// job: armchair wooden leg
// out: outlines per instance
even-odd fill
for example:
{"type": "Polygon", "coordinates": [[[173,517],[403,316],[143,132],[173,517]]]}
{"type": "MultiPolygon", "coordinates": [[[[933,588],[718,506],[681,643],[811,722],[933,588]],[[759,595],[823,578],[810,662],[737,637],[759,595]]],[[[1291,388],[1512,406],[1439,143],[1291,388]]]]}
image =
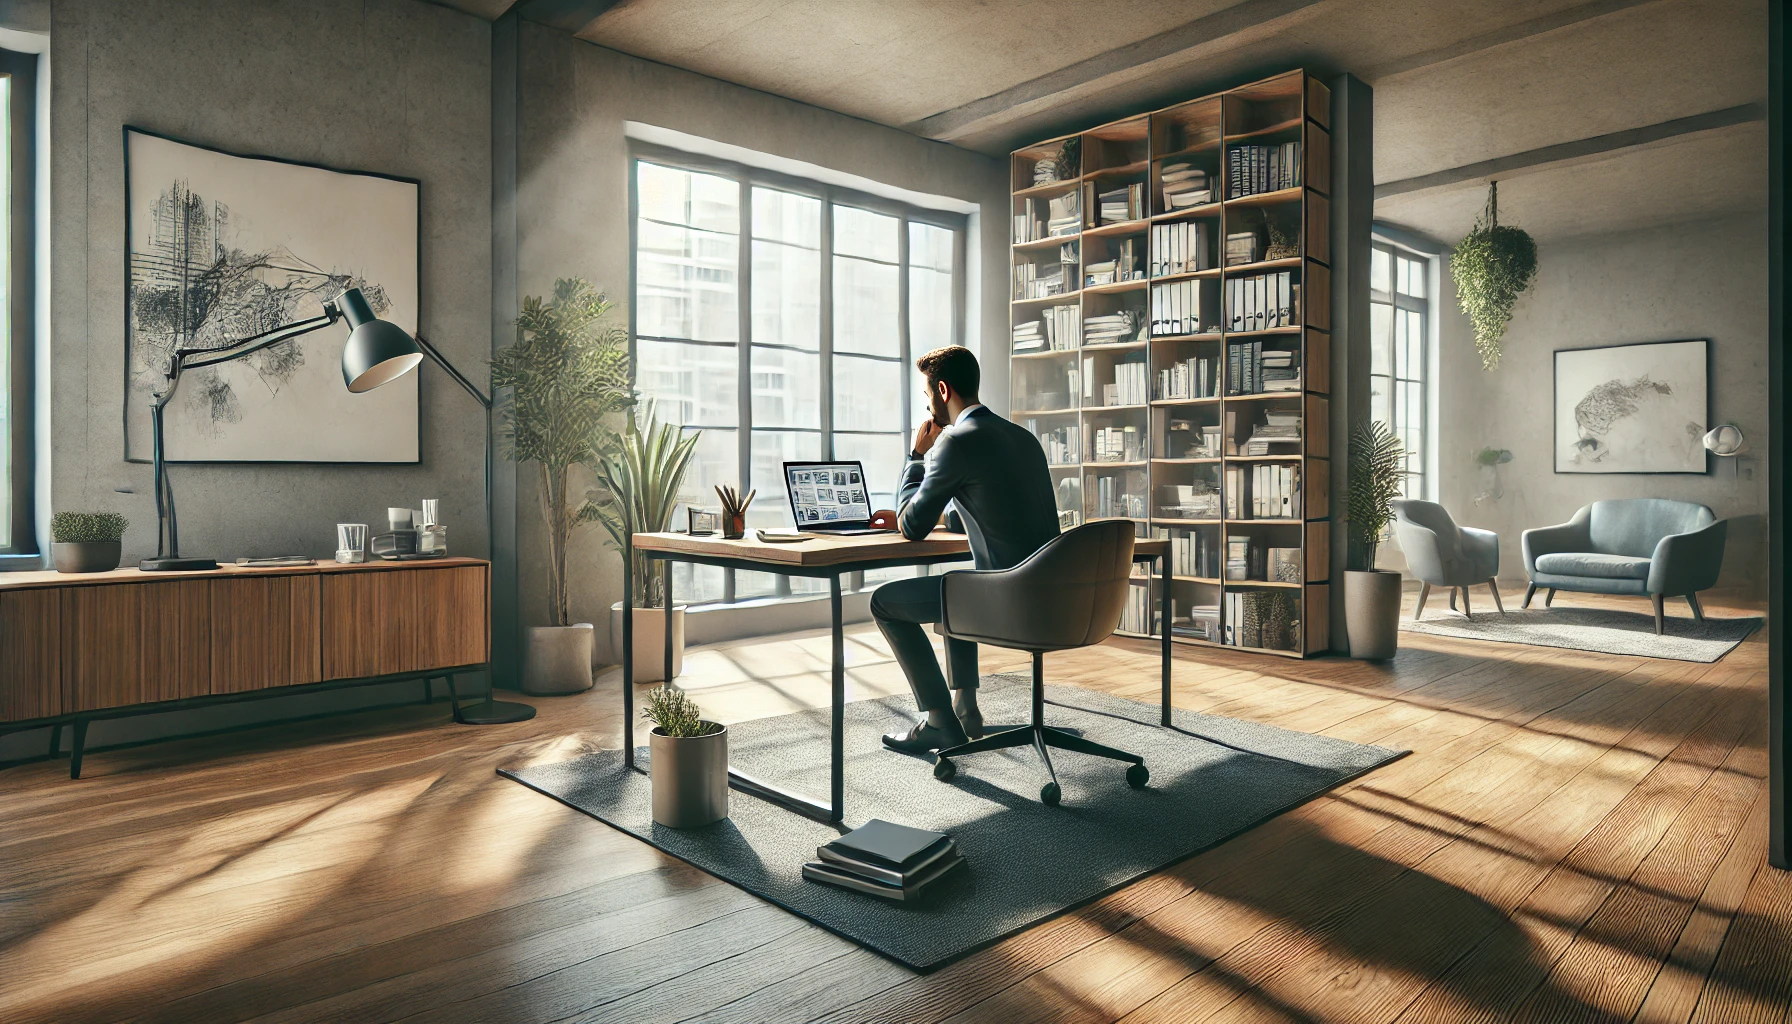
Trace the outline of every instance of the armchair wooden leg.
{"type": "Polygon", "coordinates": [[[1556,593],[1556,588],[1549,588],[1546,594],[1544,604],[1545,608],[1551,607],[1556,593]]]}
{"type": "Polygon", "coordinates": [[[1503,601],[1495,578],[1490,578],[1487,583],[1494,602],[1499,613],[1504,616],[1503,601]]]}
{"type": "Polygon", "coordinates": [[[1696,621],[1700,622],[1704,622],[1704,615],[1700,604],[1696,594],[1692,593],[1688,593],[1685,597],[1694,615],[1696,621]]]}
{"type": "Polygon", "coordinates": [[[1472,611],[1470,605],[1469,591],[1467,585],[1461,588],[1462,604],[1462,609],[1466,618],[1472,619],[1472,611]]]}
{"type": "Polygon", "coordinates": [[[1652,598],[1655,623],[1655,632],[1658,636],[1664,633],[1665,617],[1664,596],[1656,593],[1652,598]]]}
{"type": "Polygon", "coordinates": [[[1521,607],[1527,609],[1529,608],[1532,599],[1538,588],[1534,582],[1528,583],[1521,607]]]}
{"type": "Polygon", "coordinates": [[[1421,618],[1424,607],[1428,598],[1431,586],[1429,583],[1421,582],[1421,586],[1412,618],[1415,622],[1421,618]]]}

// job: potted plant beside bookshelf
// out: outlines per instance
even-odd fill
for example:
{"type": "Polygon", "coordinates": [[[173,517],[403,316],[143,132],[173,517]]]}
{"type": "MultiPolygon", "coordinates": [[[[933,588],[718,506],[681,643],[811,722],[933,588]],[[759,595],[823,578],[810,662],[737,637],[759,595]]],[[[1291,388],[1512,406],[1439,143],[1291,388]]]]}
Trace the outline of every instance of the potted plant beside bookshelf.
{"type": "Polygon", "coordinates": [[[84,573],[110,571],[118,567],[121,560],[122,537],[128,526],[128,519],[116,512],[58,512],[53,515],[51,522],[52,558],[56,571],[64,573],[84,573]]]}
{"type": "Polygon", "coordinates": [[[567,549],[574,532],[595,519],[588,502],[575,506],[569,495],[571,472],[578,466],[594,467],[619,442],[607,419],[635,404],[629,375],[626,332],[606,318],[613,304],[584,280],[557,280],[552,300],[527,297],[516,320],[517,339],[492,358],[492,386],[511,390],[503,409],[503,441],[511,458],[538,466],[538,491],[548,550],[549,625],[528,627],[525,637],[521,689],[532,696],[577,693],[592,687],[594,625],[570,622],[567,581],[567,549]]]}
{"type": "Polygon", "coordinates": [[[702,719],[699,707],[685,692],[667,684],[652,691],[647,697],[644,714],[656,724],[650,733],[652,816],[655,824],[680,829],[697,828],[726,818],[729,810],[727,730],[722,724],[702,719]]]}
{"type": "MultiPolygon", "coordinates": [[[[660,565],[634,549],[628,538],[634,533],[669,531],[684,478],[701,432],[682,435],[678,426],[657,422],[651,402],[638,418],[632,411],[620,447],[602,460],[597,468],[599,483],[609,492],[609,500],[592,506],[592,512],[610,535],[612,545],[631,560],[634,660],[633,683],[665,681],[664,655],[666,594],[660,565]]],[[[671,617],[674,678],[682,672],[685,608],[674,607],[671,617]]],[[[621,651],[622,603],[612,605],[611,632],[613,650],[621,651]]]]}
{"type": "Polygon", "coordinates": [[[1392,658],[1397,651],[1398,621],[1403,579],[1401,574],[1376,568],[1377,549],[1392,520],[1391,502],[1399,495],[1406,452],[1385,422],[1375,421],[1359,424],[1350,435],[1347,492],[1348,563],[1345,575],[1345,607],[1350,657],[1371,660],[1392,658]]]}

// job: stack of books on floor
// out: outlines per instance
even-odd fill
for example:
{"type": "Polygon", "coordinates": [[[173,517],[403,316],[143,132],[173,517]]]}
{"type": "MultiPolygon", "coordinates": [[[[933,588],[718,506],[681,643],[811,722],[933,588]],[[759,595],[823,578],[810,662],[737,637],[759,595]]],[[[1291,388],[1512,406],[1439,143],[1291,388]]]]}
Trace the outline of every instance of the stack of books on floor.
{"type": "Polygon", "coordinates": [[[1299,161],[1299,142],[1289,142],[1278,145],[1240,145],[1229,148],[1227,170],[1228,198],[1237,198],[1295,187],[1301,183],[1299,161]]]}
{"type": "Polygon", "coordinates": [[[805,863],[802,870],[804,878],[895,900],[911,900],[917,897],[925,888],[964,861],[953,840],[945,834],[873,819],[866,825],[817,848],[818,860],[805,863]]]}
{"type": "Polygon", "coordinates": [[[1126,222],[1145,218],[1145,185],[1140,182],[1098,194],[1098,224],[1110,224],[1126,222]]]}
{"type": "Polygon", "coordinates": [[[1205,171],[1185,160],[1162,164],[1160,177],[1166,210],[1178,210],[1210,203],[1213,199],[1211,180],[1205,171]]]}
{"type": "Polygon", "coordinates": [[[1152,227],[1153,276],[1168,276],[1211,269],[1207,257],[1209,224],[1202,221],[1181,221],[1152,227]]]}
{"type": "Polygon", "coordinates": [[[1085,346],[1123,343],[1135,340],[1141,321],[1137,313],[1122,312],[1087,317],[1083,323],[1083,342],[1085,346]]]}

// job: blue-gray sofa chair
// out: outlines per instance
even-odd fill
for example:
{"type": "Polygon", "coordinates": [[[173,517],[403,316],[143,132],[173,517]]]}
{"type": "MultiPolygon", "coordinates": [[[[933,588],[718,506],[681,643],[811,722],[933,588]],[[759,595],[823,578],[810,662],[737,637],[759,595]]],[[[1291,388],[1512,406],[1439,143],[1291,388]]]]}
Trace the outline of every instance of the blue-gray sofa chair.
{"type": "Polygon", "coordinates": [[[1538,588],[1547,588],[1545,607],[1550,605],[1557,590],[1651,597],[1657,634],[1664,632],[1664,598],[1683,595],[1697,620],[1704,620],[1696,592],[1712,587],[1717,581],[1726,541],[1727,521],[1717,519],[1711,509],[1699,504],[1662,499],[1621,499],[1599,501],[1581,508],[1566,524],[1523,531],[1523,557],[1529,581],[1524,601],[1526,608],[1538,588]]]}
{"type": "Polygon", "coordinates": [[[1489,588],[1496,606],[1503,616],[1503,604],[1496,582],[1499,560],[1499,537],[1491,531],[1457,526],[1444,506],[1428,501],[1406,499],[1393,501],[1394,532],[1407,561],[1408,571],[1422,583],[1413,617],[1415,621],[1420,618],[1432,586],[1450,587],[1450,607],[1455,609],[1457,592],[1461,592],[1463,613],[1472,618],[1467,587],[1485,583],[1489,588]]]}

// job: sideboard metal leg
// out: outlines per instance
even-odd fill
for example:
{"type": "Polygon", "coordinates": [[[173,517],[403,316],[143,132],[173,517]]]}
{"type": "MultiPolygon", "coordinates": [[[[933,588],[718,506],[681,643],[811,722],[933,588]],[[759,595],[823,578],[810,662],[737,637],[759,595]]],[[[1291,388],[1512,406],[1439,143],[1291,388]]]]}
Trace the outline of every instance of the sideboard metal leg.
{"type": "Polygon", "coordinates": [[[60,756],[61,737],[63,728],[61,723],[56,723],[51,728],[51,732],[49,750],[49,758],[53,760],[60,756]]]}
{"type": "Polygon", "coordinates": [[[76,718],[73,725],[73,733],[70,774],[70,779],[79,779],[81,770],[88,722],[85,718],[76,718]]]}

